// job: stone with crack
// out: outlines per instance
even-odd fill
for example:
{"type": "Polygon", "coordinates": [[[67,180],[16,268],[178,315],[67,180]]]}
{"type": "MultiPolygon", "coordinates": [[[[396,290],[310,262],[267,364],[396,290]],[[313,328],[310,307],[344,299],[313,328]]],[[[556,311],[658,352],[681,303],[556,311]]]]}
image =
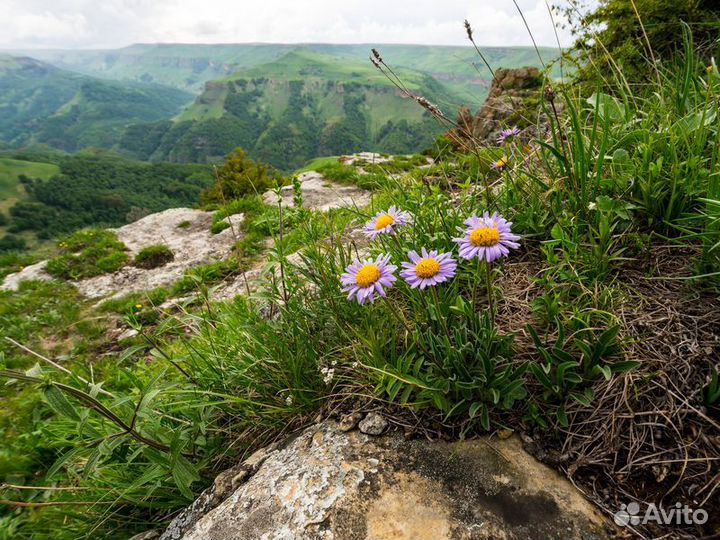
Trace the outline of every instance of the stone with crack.
{"type": "Polygon", "coordinates": [[[608,523],[566,479],[526,454],[518,437],[501,440],[486,438],[470,441],[449,442],[406,439],[396,432],[379,437],[370,437],[358,431],[342,432],[336,423],[327,421],[307,429],[267,455],[261,465],[223,501],[210,510],[196,513],[163,539],[199,540],[370,539],[552,539],[608,539],[608,523]]]}

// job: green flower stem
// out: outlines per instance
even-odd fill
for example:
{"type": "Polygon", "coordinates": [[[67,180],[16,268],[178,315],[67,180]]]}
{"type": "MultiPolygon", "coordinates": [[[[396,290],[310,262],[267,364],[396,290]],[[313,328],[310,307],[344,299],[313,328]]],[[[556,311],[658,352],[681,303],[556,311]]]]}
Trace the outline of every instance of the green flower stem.
{"type": "Polygon", "coordinates": [[[491,321],[491,324],[494,328],[495,320],[495,311],[493,290],[492,275],[492,270],[489,261],[486,265],[486,283],[488,298],[488,303],[491,321]]]}
{"type": "Polygon", "coordinates": [[[476,299],[476,293],[478,286],[478,278],[481,272],[481,265],[482,261],[478,256],[477,260],[476,271],[473,277],[473,282],[471,299],[471,303],[474,310],[476,299]]]}
{"type": "Polygon", "coordinates": [[[435,286],[431,286],[432,294],[435,302],[436,312],[439,320],[444,331],[446,336],[450,334],[445,320],[441,312],[439,296],[435,286]]]}
{"type": "MultiPolygon", "coordinates": [[[[384,299],[386,303],[395,317],[403,326],[406,330],[410,339],[412,340],[412,336],[415,335],[401,311],[396,308],[387,296],[385,296],[384,299]]],[[[432,358],[432,356],[421,341],[418,340],[417,343],[427,357],[432,358]]]]}

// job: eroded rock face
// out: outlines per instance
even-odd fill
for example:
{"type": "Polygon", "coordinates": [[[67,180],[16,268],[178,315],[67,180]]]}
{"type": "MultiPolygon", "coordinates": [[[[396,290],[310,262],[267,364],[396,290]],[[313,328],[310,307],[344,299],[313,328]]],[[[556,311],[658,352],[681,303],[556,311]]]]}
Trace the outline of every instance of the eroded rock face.
{"type": "Polygon", "coordinates": [[[268,452],[255,472],[214,508],[182,514],[162,536],[163,540],[286,539],[458,539],[481,538],[530,539],[584,539],[607,538],[605,521],[568,481],[527,454],[516,438],[504,440],[488,439],[451,443],[408,440],[396,433],[374,438],[356,431],[345,433],[335,423],[326,422],[307,429],[283,448],[268,452]]]}
{"type": "MultiPolygon", "coordinates": [[[[143,248],[157,244],[164,244],[173,252],[174,260],[158,268],[146,269],[128,265],[116,272],[81,280],[74,283],[82,295],[92,299],[152,289],[174,283],[190,268],[227,258],[233,245],[241,236],[238,226],[244,217],[240,214],[228,217],[232,226],[217,234],[212,234],[210,230],[214,213],[186,208],[175,208],[149,215],[137,221],[114,230],[119,238],[128,248],[128,255],[132,258],[143,248]]],[[[46,260],[7,277],[2,287],[15,290],[21,281],[32,279],[52,279],[44,270],[46,260]]]]}
{"type": "Polygon", "coordinates": [[[180,279],[187,269],[227,258],[233,245],[241,236],[238,226],[243,218],[242,214],[230,216],[231,227],[213,235],[210,230],[213,213],[184,208],[176,208],[153,214],[115,230],[120,240],[128,247],[130,256],[134,257],[142,248],[155,244],[164,244],[173,252],[174,260],[158,268],[144,269],[129,265],[116,272],[82,280],[76,283],[78,290],[87,298],[99,298],[115,295],[123,295],[133,292],[144,291],[171,284],[180,279]]]}
{"type": "MultiPolygon", "coordinates": [[[[303,197],[303,207],[310,209],[324,211],[334,208],[345,207],[356,207],[361,208],[370,203],[370,193],[355,186],[338,184],[325,179],[321,174],[314,171],[309,171],[298,176],[298,179],[301,183],[301,190],[303,197]]],[[[283,207],[290,207],[294,206],[293,197],[293,187],[289,185],[282,188],[281,193],[281,199],[283,207]]],[[[278,201],[277,196],[273,191],[267,191],[263,197],[265,203],[271,205],[277,205],[278,201]]]]}
{"type": "Polygon", "coordinates": [[[47,264],[47,261],[41,261],[39,262],[28,266],[17,272],[8,275],[0,286],[0,289],[18,291],[21,281],[36,280],[46,281],[53,278],[44,270],[47,264]]]}
{"type": "Polygon", "coordinates": [[[495,144],[502,129],[514,126],[517,120],[517,112],[523,110],[529,97],[538,94],[543,82],[542,76],[536,67],[523,67],[511,69],[496,69],[488,97],[477,113],[473,115],[467,108],[461,109],[457,120],[458,128],[451,130],[449,135],[461,148],[464,141],[470,141],[474,144],[495,144]]]}

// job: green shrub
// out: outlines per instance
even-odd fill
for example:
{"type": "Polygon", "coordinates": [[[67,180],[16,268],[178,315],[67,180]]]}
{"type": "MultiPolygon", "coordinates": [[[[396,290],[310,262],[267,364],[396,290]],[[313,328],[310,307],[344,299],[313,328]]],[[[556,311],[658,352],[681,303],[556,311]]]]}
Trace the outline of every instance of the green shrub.
{"type": "Polygon", "coordinates": [[[129,261],[125,245],[117,239],[116,234],[108,230],[94,229],[86,229],[74,233],[59,240],[57,244],[62,254],[49,260],[46,268],[47,272],[56,277],[68,280],[77,280],[117,271],[129,261]]]}
{"type": "Polygon", "coordinates": [[[680,37],[685,29],[689,29],[696,45],[693,53],[708,61],[713,53],[717,53],[719,44],[717,38],[720,31],[720,7],[715,0],[602,0],[598,2],[582,3],[570,3],[565,12],[573,25],[577,39],[575,47],[580,59],[580,77],[594,81],[601,80],[621,70],[621,76],[630,82],[644,83],[648,77],[654,77],[654,61],[658,61],[658,66],[675,61],[675,56],[682,47],[680,37]]]}
{"type": "Polygon", "coordinates": [[[188,293],[201,287],[219,282],[239,270],[239,264],[236,258],[230,258],[230,259],[219,261],[187,270],[182,278],[173,285],[172,290],[172,295],[174,296],[188,293]]]}
{"type": "Polygon", "coordinates": [[[146,247],[140,250],[135,257],[134,261],[134,265],[145,269],[150,269],[162,266],[174,260],[174,255],[170,249],[166,246],[161,244],[157,244],[146,247]]]}
{"type": "Polygon", "coordinates": [[[27,246],[25,239],[15,235],[9,234],[0,238],[0,252],[23,251],[27,246]]]}
{"type": "Polygon", "coordinates": [[[247,157],[247,153],[239,148],[227,156],[225,163],[217,171],[217,178],[215,184],[203,191],[201,196],[204,204],[222,204],[243,197],[261,194],[279,181],[281,176],[268,166],[260,162],[256,162],[247,157]]]}
{"type": "Polygon", "coordinates": [[[227,220],[224,220],[215,222],[211,225],[211,229],[210,229],[212,234],[217,234],[231,227],[231,223],[227,220]]]}

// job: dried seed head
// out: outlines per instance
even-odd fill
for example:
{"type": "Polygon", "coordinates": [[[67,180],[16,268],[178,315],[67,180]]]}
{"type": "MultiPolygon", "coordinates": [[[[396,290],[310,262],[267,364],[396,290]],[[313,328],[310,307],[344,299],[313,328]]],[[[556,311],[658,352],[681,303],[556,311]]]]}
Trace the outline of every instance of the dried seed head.
{"type": "Polygon", "coordinates": [[[432,114],[441,117],[445,117],[439,107],[428,101],[425,97],[421,96],[412,96],[415,101],[432,114]]]}
{"type": "Polygon", "coordinates": [[[554,100],[556,94],[555,93],[554,88],[550,85],[548,84],[545,88],[544,92],[544,96],[547,100],[551,101],[554,100]]]}
{"type": "Polygon", "coordinates": [[[377,49],[373,48],[372,49],[372,53],[374,57],[378,62],[382,63],[382,61],[383,61],[381,56],[377,49]]]}
{"type": "Polygon", "coordinates": [[[464,22],[464,24],[468,38],[468,39],[472,41],[473,39],[473,34],[471,26],[467,18],[464,22]]]}

